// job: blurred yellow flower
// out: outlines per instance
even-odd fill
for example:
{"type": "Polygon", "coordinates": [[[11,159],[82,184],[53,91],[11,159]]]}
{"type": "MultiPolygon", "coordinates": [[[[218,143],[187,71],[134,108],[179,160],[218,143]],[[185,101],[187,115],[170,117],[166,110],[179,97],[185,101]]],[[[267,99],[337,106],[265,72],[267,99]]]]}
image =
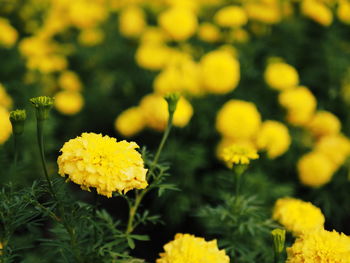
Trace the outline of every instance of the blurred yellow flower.
{"type": "Polygon", "coordinates": [[[277,200],[274,206],[272,218],[277,221],[289,231],[293,233],[293,235],[297,236],[305,232],[321,229],[324,227],[325,218],[320,209],[309,202],[305,202],[301,200],[289,197],[285,197],[277,200]]]}
{"type": "Polygon", "coordinates": [[[79,92],[71,91],[61,91],[55,94],[55,96],[54,107],[61,113],[67,115],[74,115],[81,111],[82,108],[84,104],[84,100],[82,96],[79,92]]]}
{"type": "Polygon", "coordinates": [[[15,28],[11,26],[10,22],[7,19],[0,17],[0,33],[1,31],[0,38],[0,46],[11,47],[15,44],[18,38],[18,34],[15,28]]]}
{"type": "Polygon", "coordinates": [[[318,23],[324,26],[328,26],[332,23],[333,19],[333,15],[331,10],[325,4],[320,1],[316,0],[303,0],[301,4],[301,10],[303,14],[318,23]]]}
{"type": "Polygon", "coordinates": [[[146,44],[141,44],[138,48],[136,52],[135,57],[137,63],[140,67],[151,70],[159,70],[163,68],[166,64],[172,51],[171,50],[171,49],[166,46],[161,44],[149,43],[144,43],[146,44]]]}
{"type": "Polygon", "coordinates": [[[12,132],[12,127],[11,123],[9,119],[9,113],[7,109],[5,107],[1,106],[0,107],[0,128],[1,126],[0,133],[0,145],[7,141],[9,138],[12,132]]]}
{"type": "Polygon", "coordinates": [[[164,32],[160,29],[161,28],[156,27],[149,26],[144,29],[140,38],[140,42],[143,44],[163,44],[167,39],[164,32]]]}
{"type": "Polygon", "coordinates": [[[250,163],[250,160],[257,159],[259,158],[259,156],[256,149],[248,145],[240,144],[233,144],[229,146],[225,148],[224,148],[221,154],[221,159],[225,162],[228,167],[231,168],[235,165],[237,165],[241,164],[245,165],[250,163]]]}
{"type": "Polygon", "coordinates": [[[212,43],[219,41],[221,37],[221,35],[220,31],[218,27],[210,23],[206,22],[203,23],[199,25],[198,34],[199,39],[205,42],[212,43]]]}
{"type": "Polygon", "coordinates": [[[161,28],[173,39],[177,41],[182,41],[187,39],[193,35],[196,32],[198,24],[196,15],[190,10],[185,8],[179,7],[173,7],[160,14],[158,18],[158,22],[161,28]]]}
{"type": "Polygon", "coordinates": [[[244,43],[248,42],[250,38],[250,37],[249,33],[245,30],[241,28],[236,28],[238,29],[234,29],[230,32],[229,39],[233,41],[233,42],[244,43]]]}
{"type": "Polygon", "coordinates": [[[127,6],[126,8],[122,9],[119,15],[119,30],[122,35],[126,37],[128,37],[135,38],[140,36],[145,28],[146,24],[144,10],[139,7],[135,5],[130,5],[132,6],[127,6]]]}
{"type": "Polygon", "coordinates": [[[259,149],[267,150],[267,154],[270,159],[273,159],[283,154],[288,150],[291,143],[291,137],[289,133],[288,129],[285,125],[281,123],[276,121],[269,120],[263,122],[259,131],[257,135],[256,143],[259,149]]]}
{"type": "MultiPolygon", "coordinates": [[[[162,131],[166,128],[169,116],[168,110],[168,106],[165,100],[162,96],[155,94],[149,94],[142,98],[140,105],[140,109],[142,110],[146,124],[146,126],[158,131],[162,131]]],[[[178,127],[182,127],[186,126],[189,122],[193,114],[193,109],[190,103],[182,97],[181,97],[178,102],[176,110],[174,114],[173,125],[178,127]]]]}
{"type": "Polygon", "coordinates": [[[340,21],[341,21],[346,24],[350,24],[350,2],[346,0],[340,0],[339,3],[337,11],[337,15],[340,21]]]}
{"type": "Polygon", "coordinates": [[[104,38],[104,33],[101,29],[97,28],[90,28],[86,29],[83,29],[80,33],[78,37],[78,39],[79,43],[85,46],[94,46],[99,44],[103,42],[104,38]]]}
{"type": "Polygon", "coordinates": [[[299,77],[298,73],[295,68],[290,65],[287,64],[282,62],[271,62],[267,67],[265,71],[264,76],[266,82],[271,88],[282,91],[285,90],[297,87],[299,83],[299,77]]]}
{"type": "Polygon", "coordinates": [[[244,25],[248,22],[248,19],[244,9],[241,7],[231,5],[233,6],[226,6],[218,10],[214,16],[214,20],[217,25],[224,27],[240,27],[244,25]]]}
{"type": "Polygon", "coordinates": [[[331,112],[325,111],[317,111],[310,121],[307,125],[307,129],[316,137],[320,137],[322,136],[336,134],[340,132],[341,127],[341,123],[339,119],[333,114],[331,112]]]}
{"type": "Polygon", "coordinates": [[[219,250],[217,244],[216,240],[207,241],[203,238],[195,237],[194,235],[186,234],[176,234],[174,240],[167,243],[164,247],[164,253],[160,253],[160,258],[156,260],[156,263],[209,263],[229,263],[230,261],[224,250],[219,250]]]}
{"type": "Polygon", "coordinates": [[[82,84],[80,80],[78,75],[74,72],[73,71],[65,70],[60,75],[58,81],[58,83],[60,87],[61,88],[68,91],[81,91],[82,89],[82,84]]]}
{"type": "Polygon", "coordinates": [[[239,140],[243,140],[252,138],[256,135],[259,130],[261,122],[261,117],[254,103],[238,100],[230,100],[224,104],[217,114],[216,123],[216,129],[223,137],[235,139],[239,140]]]}
{"type": "Polygon", "coordinates": [[[279,102],[287,111],[287,118],[288,122],[296,126],[301,126],[306,125],[313,115],[317,105],[316,97],[315,99],[314,95],[310,92],[310,90],[305,87],[300,87],[293,89],[284,91],[279,94],[279,102]]]}
{"type": "Polygon", "coordinates": [[[59,174],[64,177],[67,174],[68,179],[81,186],[82,189],[90,191],[90,188],[96,188],[98,194],[108,197],[112,197],[113,192],[125,193],[130,190],[135,189],[144,189],[148,184],[146,180],[147,169],[144,168],[144,163],[140,153],[136,150],[139,146],[134,142],[118,141],[114,138],[93,133],[83,133],[82,135],[65,143],[61,150],[62,154],[58,158],[59,174]]]}
{"type": "Polygon", "coordinates": [[[245,9],[247,13],[249,19],[268,24],[275,24],[281,21],[281,17],[280,2],[274,1],[270,1],[271,3],[260,1],[261,2],[248,1],[247,2],[244,6],[245,9]]]}
{"type": "Polygon", "coordinates": [[[332,232],[322,229],[318,231],[313,231],[305,233],[296,239],[293,245],[287,249],[288,259],[287,257],[286,263],[324,263],[328,262],[337,263],[343,263],[350,262],[350,237],[343,234],[344,233],[339,233],[334,230],[332,232]]]}
{"type": "Polygon", "coordinates": [[[298,175],[300,182],[304,185],[311,187],[320,187],[330,182],[337,167],[335,165],[325,154],[319,151],[312,151],[302,156],[298,161],[297,165],[298,175]]]}
{"type": "Polygon", "coordinates": [[[206,91],[217,94],[224,94],[233,91],[237,86],[240,79],[240,66],[238,60],[233,57],[229,52],[221,50],[215,50],[217,51],[212,51],[203,56],[200,62],[202,83],[206,91]]]}
{"type": "Polygon", "coordinates": [[[145,122],[143,113],[140,107],[132,107],[127,109],[121,113],[119,115],[116,119],[114,125],[116,130],[122,135],[126,137],[130,137],[135,135],[144,129],[146,123],[145,122]]]}
{"type": "Polygon", "coordinates": [[[5,87],[0,83],[0,106],[5,107],[3,108],[9,109],[11,108],[13,103],[12,99],[6,91],[5,87]]]}
{"type": "Polygon", "coordinates": [[[249,140],[240,140],[229,138],[222,137],[216,148],[216,156],[218,159],[223,161],[223,159],[222,158],[224,149],[234,144],[237,145],[244,147],[251,148],[256,148],[256,147],[253,141],[249,140]]]}

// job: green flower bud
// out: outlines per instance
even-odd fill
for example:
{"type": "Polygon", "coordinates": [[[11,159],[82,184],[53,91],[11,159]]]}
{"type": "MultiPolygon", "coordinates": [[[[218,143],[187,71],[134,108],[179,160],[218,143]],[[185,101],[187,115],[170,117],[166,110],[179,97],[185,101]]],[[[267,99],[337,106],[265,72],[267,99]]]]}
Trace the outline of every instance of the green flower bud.
{"type": "Polygon", "coordinates": [[[9,118],[12,125],[13,134],[16,135],[20,135],[23,133],[24,129],[24,123],[26,119],[26,112],[27,111],[18,109],[10,112],[10,116],[9,118]]]}
{"type": "Polygon", "coordinates": [[[276,258],[278,259],[280,255],[283,251],[285,243],[285,240],[286,230],[284,229],[277,228],[271,231],[271,233],[273,238],[273,242],[275,257],[276,258]]]}
{"type": "Polygon", "coordinates": [[[49,112],[53,106],[54,102],[54,99],[50,97],[46,96],[40,96],[38,97],[37,97],[30,99],[30,101],[35,108],[36,110],[36,114],[37,120],[42,121],[47,119],[49,114],[49,112]]]}
{"type": "Polygon", "coordinates": [[[175,112],[177,105],[179,98],[180,100],[180,95],[177,93],[172,93],[167,95],[163,98],[167,101],[168,105],[168,107],[169,115],[175,114],[173,113],[175,112]]]}

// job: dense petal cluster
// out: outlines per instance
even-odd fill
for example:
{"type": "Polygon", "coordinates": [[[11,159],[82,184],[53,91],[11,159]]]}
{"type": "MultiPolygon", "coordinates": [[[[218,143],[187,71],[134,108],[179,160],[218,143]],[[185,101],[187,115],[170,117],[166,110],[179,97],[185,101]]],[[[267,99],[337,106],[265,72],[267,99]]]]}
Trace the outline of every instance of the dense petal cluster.
{"type": "Polygon", "coordinates": [[[96,189],[98,194],[110,197],[114,191],[125,193],[132,189],[143,189],[148,185],[146,178],[147,169],[144,168],[144,163],[140,153],[135,150],[139,146],[133,142],[121,141],[119,142],[114,138],[93,133],[83,133],[82,135],[65,143],[61,150],[62,154],[58,158],[59,173],[62,177],[68,175],[68,179],[79,185],[85,190],[90,190],[91,187],[96,189]]]}
{"type": "Polygon", "coordinates": [[[176,234],[174,240],[167,243],[164,247],[165,252],[160,254],[160,258],[155,263],[212,263],[229,263],[230,261],[224,250],[219,250],[217,244],[216,240],[207,241],[203,238],[195,237],[194,235],[186,234],[176,234]]]}
{"type": "Polygon", "coordinates": [[[249,145],[239,144],[233,144],[229,146],[225,148],[224,148],[221,154],[221,159],[226,163],[228,167],[232,168],[235,164],[241,164],[245,165],[250,163],[250,160],[257,159],[259,158],[259,156],[256,149],[252,147],[249,147],[249,145]]]}
{"type": "Polygon", "coordinates": [[[343,234],[344,233],[339,233],[333,230],[332,232],[325,230],[321,229],[317,231],[312,231],[304,234],[297,238],[295,242],[291,247],[287,248],[287,252],[288,256],[286,263],[331,263],[346,263],[350,262],[350,237],[343,234]]]}
{"type": "Polygon", "coordinates": [[[323,229],[325,218],[320,209],[309,202],[305,202],[301,200],[293,198],[286,197],[277,200],[274,207],[273,212],[273,219],[278,221],[281,224],[289,231],[291,231],[294,235],[298,235],[302,233],[318,229],[323,229]]]}

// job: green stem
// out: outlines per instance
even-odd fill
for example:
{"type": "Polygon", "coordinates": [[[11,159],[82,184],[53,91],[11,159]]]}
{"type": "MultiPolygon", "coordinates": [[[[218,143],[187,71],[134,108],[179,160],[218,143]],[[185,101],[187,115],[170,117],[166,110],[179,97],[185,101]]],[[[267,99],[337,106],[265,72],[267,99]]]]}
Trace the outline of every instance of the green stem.
{"type": "Polygon", "coordinates": [[[18,135],[14,134],[14,165],[15,173],[17,169],[18,153],[18,135]]]}
{"type": "Polygon", "coordinates": [[[279,255],[281,254],[277,253],[274,253],[274,263],[279,263],[279,255]]]}
{"type": "MultiPolygon", "coordinates": [[[[137,210],[143,198],[150,188],[146,188],[141,191],[142,192],[136,191],[136,195],[134,203],[131,207],[130,205],[129,214],[129,216],[126,230],[125,234],[130,234],[134,229],[135,227],[133,223],[137,210]]],[[[170,113],[168,121],[167,126],[160,143],[154,158],[151,165],[148,173],[147,178],[148,179],[153,172],[158,162],[160,155],[171,130],[172,126],[173,119],[174,113],[170,113]]]]}

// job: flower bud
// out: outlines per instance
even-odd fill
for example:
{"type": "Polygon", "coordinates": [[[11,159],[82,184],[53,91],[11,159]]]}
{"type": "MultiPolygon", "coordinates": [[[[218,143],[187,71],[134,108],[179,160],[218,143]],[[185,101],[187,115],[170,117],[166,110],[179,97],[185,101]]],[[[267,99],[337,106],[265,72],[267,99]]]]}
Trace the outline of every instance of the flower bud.
{"type": "Polygon", "coordinates": [[[273,242],[275,257],[278,258],[279,258],[279,256],[283,251],[285,243],[285,240],[286,230],[284,229],[277,228],[273,230],[272,229],[271,234],[273,238],[273,242]]]}
{"type": "Polygon", "coordinates": [[[176,109],[178,101],[179,101],[180,97],[181,96],[177,93],[171,93],[167,95],[163,98],[167,101],[168,105],[168,107],[169,115],[173,115],[176,109]]]}
{"type": "Polygon", "coordinates": [[[9,118],[12,125],[13,134],[16,135],[20,135],[23,133],[24,129],[24,123],[26,119],[26,112],[27,111],[18,109],[10,112],[10,116],[9,118]]]}
{"type": "Polygon", "coordinates": [[[38,97],[37,97],[30,99],[31,104],[32,103],[36,110],[36,116],[38,121],[42,121],[47,119],[48,117],[49,112],[53,106],[54,102],[54,99],[50,97],[46,96],[40,96],[38,97]]]}

